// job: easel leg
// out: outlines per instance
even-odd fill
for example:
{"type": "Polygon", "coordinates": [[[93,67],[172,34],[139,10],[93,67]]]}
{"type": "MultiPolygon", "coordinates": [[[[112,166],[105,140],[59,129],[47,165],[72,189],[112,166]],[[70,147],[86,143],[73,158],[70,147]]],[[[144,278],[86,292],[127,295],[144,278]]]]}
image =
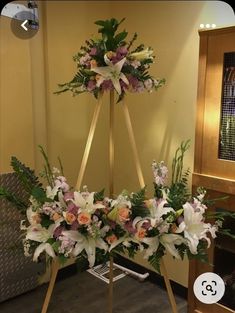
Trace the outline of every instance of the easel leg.
{"type": "Polygon", "coordinates": [[[141,188],[144,188],[145,184],[141,167],[139,158],[136,144],[133,130],[130,116],[128,108],[125,102],[123,100],[123,107],[126,124],[130,141],[134,157],[135,165],[136,165],[136,169],[140,185],[141,188]]]}
{"type": "Polygon", "coordinates": [[[175,299],[171,286],[170,281],[168,277],[167,271],[164,262],[163,258],[161,261],[161,272],[163,276],[167,290],[169,300],[171,305],[172,311],[174,313],[178,313],[177,307],[175,299]]]}
{"type": "MultiPolygon", "coordinates": [[[[114,91],[112,91],[114,90],[110,91],[110,99],[109,108],[110,112],[109,131],[109,194],[110,198],[113,198],[114,190],[114,91]]],[[[108,313],[112,313],[113,311],[113,257],[110,257],[109,275],[108,296],[108,313]]]]}
{"type": "Polygon", "coordinates": [[[83,156],[79,173],[76,185],[76,189],[78,190],[80,189],[84,174],[87,164],[88,159],[90,152],[91,145],[93,140],[94,134],[96,128],[97,122],[99,116],[101,105],[101,96],[100,96],[96,104],[95,110],[93,116],[93,118],[91,124],[85,149],[83,156]]]}
{"type": "MultiPolygon", "coordinates": [[[[123,107],[126,124],[129,136],[130,142],[132,147],[137,173],[141,189],[142,188],[144,188],[145,184],[141,167],[139,158],[136,144],[133,129],[131,122],[131,120],[128,108],[125,102],[123,100],[123,107]]],[[[164,261],[162,259],[161,264],[161,271],[164,278],[165,283],[167,290],[168,295],[172,310],[173,313],[178,313],[174,295],[173,294],[170,282],[168,277],[166,268],[165,267],[164,261]]]]}
{"type": "Polygon", "coordinates": [[[109,137],[109,194],[110,198],[113,198],[114,188],[114,91],[110,91],[110,114],[109,137]]]}
{"type": "Polygon", "coordinates": [[[110,257],[109,274],[109,293],[108,302],[109,300],[108,307],[108,313],[112,313],[113,309],[113,257],[110,257]]]}
{"type": "Polygon", "coordinates": [[[56,279],[59,268],[59,264],[58,260],[52,261],[51,270],[51,276],[48,289],[47,292],[42,309],[41,313],[46,313],[47,311],[50,300],[54,287],[54,286],[56,279]]]}

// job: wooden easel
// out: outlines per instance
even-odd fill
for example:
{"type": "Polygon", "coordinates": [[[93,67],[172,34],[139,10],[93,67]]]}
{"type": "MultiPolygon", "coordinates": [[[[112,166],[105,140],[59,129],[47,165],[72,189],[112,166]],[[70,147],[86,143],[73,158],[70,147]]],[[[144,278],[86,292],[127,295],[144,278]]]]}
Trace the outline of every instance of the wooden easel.
{"type": "MultiPolygon", "coordinates": [[[[90,152],[90,150],[94,135],[99,115],[102,101],[102,94],[98,99],[95,108],[83,156],[80,168],[76,185],[76,189],[80,190],[90,152]]],[[[114,187],[114,91],[110,91],[110,102],[109,137],[109,195],[111,199],[113,197],[114,187]]],[[[133,130],[130,116],[128,108],[124,100],[122,103],[125,121],[126,124],[130,142],[132,149],[138,178],[141,189],[145,186],[143,175],[138,154],[133,130]]],[[[57,260],[52,262],[51,277],[49,285],[41,313],[46,313],[50,301],[51,295],[53,291],[56,278],[59,268],[59,264],[57,260]]],[[[163,259],[161,261],[161,272],[164,278],[165,283],[167,290],[168,295],[172,310],[172,313],[178,313],[177,307],[170,283],[165,265],[163,259]]],[[[111,256],[110,261],[110,268],[108,296],[108,313],[113,313],[113,259],[111,256]]]]}

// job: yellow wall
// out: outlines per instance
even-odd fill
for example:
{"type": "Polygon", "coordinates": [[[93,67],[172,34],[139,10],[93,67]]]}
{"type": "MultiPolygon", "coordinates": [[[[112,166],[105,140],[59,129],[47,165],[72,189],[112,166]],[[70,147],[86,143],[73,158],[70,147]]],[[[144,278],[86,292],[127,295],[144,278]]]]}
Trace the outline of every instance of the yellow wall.
{"type": "MultiPolygon", "coordinates": [[[[113,17],[119,18],[126,17],[123,27],[128,30],[130,35],[137,31],[139,36],[137,42],[152,46],[156,55],[156,63],[152,66],[151,73],[156,76],[165,77],[167,84],[156,93],[135,95],[131,93],[126,99],[132,119],[145,180],[148,186],[148,194],[152,195],[152,175],[150,166],[153,159],[165,161],[170,164],[174,151],[182,140],[190,138],[192,142],[191,148],[185,160],[185,166],[193,169],[193,159],[199,36],[198,31],[200,23],[214,23],[219,27],[235,24],[233,11],[225,2],[215,1],[68,1],[44,1],[39,3],[40,22],[41,28],[37,35],[32,40],[20,40],[11,33],[9,19],[1,16],[0,23],[1,47],[0,52],[1,77],[0,82],[0,172],[9,172],[9,157],[15,155],[38,170],[42,167],[37,145],[42,144],[48,151],[50,159],[55,163],[58,155],[63,161],[65,172],[71,184],[75,185],[78,171],[91,120],[95,102],[92,96],[86,94],[73,98],[69,93],[57,96],[52,93],[57,90],[57,83],[65,82],[71,79],[76,70],[72,57],[79,49],[86,39],[96,32],[95,20],[113,17]]],[[[84,181],[93,191],[108,186],[108,100],[107,95],[104,100],[84,181]]],[[[115,194],[125,188],[133,191],[139,188],[120,103],[115,106],[115,194]]],[[[185,286],[187,285],[187,276],[188,262],[176,262],[168,257],[166,261],[171,278],[185,286]]],[[[139,256],[136,261],[144,263],[139,256]]]]}

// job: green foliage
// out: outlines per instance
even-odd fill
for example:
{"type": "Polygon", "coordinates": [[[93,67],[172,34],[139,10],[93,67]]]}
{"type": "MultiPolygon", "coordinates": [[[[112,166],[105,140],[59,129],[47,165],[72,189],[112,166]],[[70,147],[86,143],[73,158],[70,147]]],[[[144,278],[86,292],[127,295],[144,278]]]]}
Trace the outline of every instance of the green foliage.
{"type": "Polygon", "coordinates": [[[149,215],[149,211],[147,207],[143,206],[133,206],[132,209],[132,217],[133,219],[138,216],[143,217],[145,217],[149,215]]]}
{"type": "Polygon", "coordinates": [[[130,199],[131,202],[133,206],[139,206],[143,205],[143,204],[146,199],[146,195],[145,197],[146,191],[146,187],[142,188],[139,192],[133,193],[131,194],[130,199]]]}
{"type": "Polygon", "coordinates": [[[24,191],[24,195],[21,197],[16,196],[14,192],[12,192],[5,188],[0,186],[0,197],[4,198],[11,203],[24,215],[28,206],[28,200],[34,189],[35,188],[41,189],[41,183],[40,183],[38,178],[35,174],[34,171],[21,162],[15,157],[11,157],[11,165],[22,186],[24,191]]]}
{"type": "Polygon", "coordinates": [[[186,141],[181,143],[180,147],[176,150],[175,155],[172,162],[172,182],[168,192],[168,201],[171,206],[176,210],[180,209],[185,202],[189,199],[190,195],[189,191],[188,190],[188,177],[190,173],[190,170],[188,169],[184,172],[183,173],[184,159],[185,153],[189,148],[190,139],[186,141]]]}
{"type": "Polygon", "coordinates": [[[231,229],[226,229],[220,228],[218,232],[218,234],[223,235],[225,235],[233,239],[235,239],[235,234],[233,234],[231,233],[231,229]]]}
{"type": "Polygon", "coordinates": [[[181,143],[180,147],[176,150],[175,155],[172,162],[172,184],[174,184],[182,181],[183,164],[185,152],[189,149],[190,144],[190,140],[184,141],[181,143]]]}
{"type": "Polygon", "coordinates": [[[134,34],[127,47],[128,51],[129,50],[131,46],[132,46],[134,42],[137,38],[137,33],[134,33],[134,34]]]}
{"type": "Polygon", "coordinates": [[[133,219],[138,216],[143,217],[147,216],[149,213],[149,212],[148,208],[144,205],[144,201],[146,200],[146,195],[145,197],[146,191],[146,186],[139,191],[140,192],[133,193],[131,194],[130,199],[130,200],[132,204],[132,217],[133,219]]]}
{"type": "Polygon", "coordinates": [[[182,245],[177,245],[177,250],[182,260],[183,260],[186,254],[187,254],[188,248],[185,244],[180,244],[182,245]]]}
{"type": "Polygon", "coordinates": [[[117,46],[125,44],[124,40],[128,34],[125,30],[117,34],[116,33],[117,30],[119,26],[125,19],[124,17],[119,23],[115,18],[111,18],[110,20],[100,20],[95,22],[96,25],[101,26],[98,30],[98,32],[102,34],[102,38],[106,49],[106,51],[110,51],[115,50],[117,46]]]}
{"type": "Polygon", "coordinates": [[[63,265],[61,266],[65,265],[68,259],[67,257],[66,257],[62,254],[58,254],[57,258],[58,257],[59,264],[63,265]]]}
{"type": "Polygon", "coordinates": [[[125,250],[127,251],[128,255],[130,258],[134,258],[138,250],[138,248],[136,244],[134,243],[132,243],[131,246],[126,248],[125,250]]]}
{"type": "Polygon", "coordinates": [[[32,190],[31,194],[37,201],[38,202],[41,204],[45,203],[46,202],[51,202],[52,200],[48,198],[47,199],[46,193],[44,189],[40,187],[34,187],[32,190]]]}
{"type": "Polygon", "coordinates": [[[30,194],[33,188],[36,186],[40,187],[41,185],[41,184],[38,179],[33,170],[32,170],[24,164],[17,159],[16,157],[12,157],[11,160],[11,165],[13,169],[16,174],[27,192],[30,194]]]}
{"type": "Polygon", "coordinates": [[[94,202],[101,201],[105,200],[104,199],[104,195],[105,189],[103,189],[99,192],[96,192],[94,195],[94,202]]]}
{"type": "Polygon", "coordinates": [[[42,227],[48,228],[50,225],[54,223],[49,217],[50,216],[44,215],[43,216],[41,223],[42,227]]]}
{"type": "Polygon", "coordinates": [[[43,157],[45,162],[44,169],[44,174],[47,180],[48,184],[52,187],[54,187],[54,183],[52,170],[49,162],[48,157],[46,153],[41,145],[39,145],[39,148],[41,153],[43,157]]]}
{"type": "Polygon", "coordinates": [[[206,240],[200,240],[198,245],[197,248],[197,254],[192,254],[188,248],[187,250],[187,254],[189,259],[195,259],[200,261],[204,263],[208,263],[208,257],[207,250],[208,244],[206,240]]]}
{"type": "Polygon", "coordinates": [[[162,258],[164,255],[164,250],[165,250],[164,246],[160,244],[157,251],[152,255],[148,258],[148,260],[152,267],[159,273],[161,273],[160,267],[160,263],[162,258]]]}

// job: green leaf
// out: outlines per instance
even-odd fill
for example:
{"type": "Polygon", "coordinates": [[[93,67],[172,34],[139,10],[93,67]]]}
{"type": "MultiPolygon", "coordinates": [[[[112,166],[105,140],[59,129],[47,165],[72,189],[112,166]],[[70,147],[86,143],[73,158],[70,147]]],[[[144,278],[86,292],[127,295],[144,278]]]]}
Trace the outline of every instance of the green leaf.
{"type": "Polygon", "coordinates": [[[93,23],[100,26],[105,26],[106,25],[106,21],[100,20],[97,21],[93,23]]]}
{"type": "Polygon", "coordinates": [[[117,45],[127,37],[128,33],[125,31],[122,32],[118,34],[114,37],[114,40],[117,45]]]}
{"type": "Polygon", "coordinates": [[[143,217],[149,216],[149,209],[147,207],[141,206],[132,206],[132,217],[133,219],[138,216],[143,217]]]}
{"type": "Polygon", "coordinates": [[[67,261],[69,259],[62,254],[59,254],[58,257],[59,262],[62,266],[65,265],[65,264],[67,261]]]}
{"type": "Polygon", "coordinates": [[[28,167],[20,161],[15,157],[13,156],[11,159],[11,165],[13,169],[16,174],[27,192],[30,193],[34,186],[41,186],[41,182],[40,184],[38,177],[35,174],[33,170],[28,167]]]}
{"type": "Polygon", "coordinates": [[[94,202],[101,201],[105,200],[104,199],[104,195],[105,189],[103,189],[99,192],[96,192],[94,195],[94,202]]]}
{"type": "Polygon", "coordinates": [[[50,225],[54,223],[52,220],[50,220],[49,216],[48,216],[44,214],[42,215],[42,219],[41,223],[42,227],[48,228],[50,225]]]}
{"type": "Polygon", "coordinates": [[[57,241],[53,240],[55,241],[51,244],[53,248],[56,253],[59,253],[59,249],[60,245],[59,241],[57,241]]]}
{"type": "Polygon", "coordinates": [[[146,186],[139,191],[140,192],[133,193],[132,192],[131,197],[130,199],[133,206],[142,206],[144,202],[145,199],[146,201],[146,195],[145,197],[146,190],[146,186]]]}
{"type": "Polygon", "coordinates": [[[47,180],[48,184],[52,187],[54,187],[54,184],[52,171],[49,161],[48,157],[44,149],[40,144],[39,147],[39,148],[42,155],[45,161],[45,165],[44,167],[47,180]]]}
{"type": "Polygon", "coordinates": [[[45,190],[39,187],[34,187],[31,194],[38,202],[42,204],[46,202],[50,202],[53,200],[48,198],[47,198],[45,190]]]}
{"type": "Polygon", "coordinates": [[[160,262],[163,256],[164,256],[165,250],[164,246],[160,244],[158,249],[153,255],[148,258],[148,260],[149,262],[158,273],[161,273],[160,266],[160,262]]]}
{"type": "Polygon", "coordinates": [[[108,216],[109,219],[115,222],[117,220],[118,212],[118,208],[116,208],[118,207],[114,208],[109,212],[107,216],[108,216]]]}

